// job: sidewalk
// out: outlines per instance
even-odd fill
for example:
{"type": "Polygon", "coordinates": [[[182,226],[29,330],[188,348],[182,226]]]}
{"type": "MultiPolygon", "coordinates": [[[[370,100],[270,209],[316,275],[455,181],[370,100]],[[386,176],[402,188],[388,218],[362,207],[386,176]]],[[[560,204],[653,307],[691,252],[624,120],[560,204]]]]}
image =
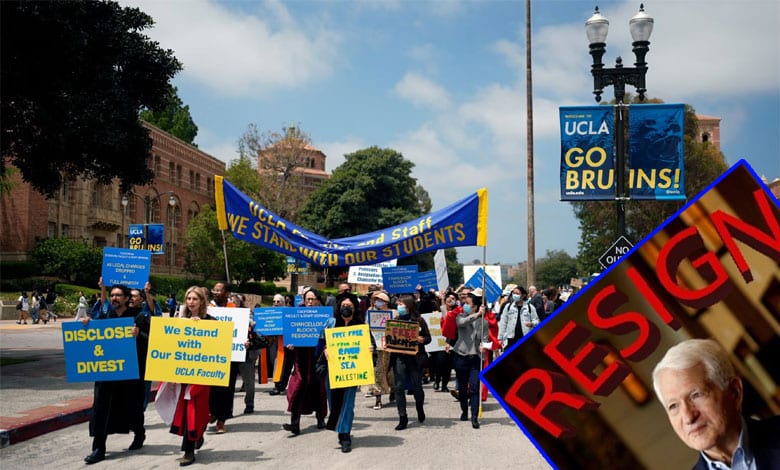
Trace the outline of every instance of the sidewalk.
{"type": "MultiPolygon", "coordinates": [[[[27,361],[0,367],[0,447],[11,445],[68,426],[89,420],[93,398],[93,382],[79,383],[68,383],[65,376],[65,367],[61,336],[61,322],[33,325],[17,325],[15,321],[2,320],[0,324],[0,355],[4,360],[15,359],[27,361]]],[[[152,401],[157,387],[152,392],[152,401]]]]}

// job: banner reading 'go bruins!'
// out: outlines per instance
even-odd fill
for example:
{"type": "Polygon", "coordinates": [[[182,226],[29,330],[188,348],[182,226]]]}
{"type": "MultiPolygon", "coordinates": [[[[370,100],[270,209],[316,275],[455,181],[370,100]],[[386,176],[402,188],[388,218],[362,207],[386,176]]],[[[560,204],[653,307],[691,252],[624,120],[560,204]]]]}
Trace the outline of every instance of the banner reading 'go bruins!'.
{"type": "Polygon", "coordinates": [[[306,230],[278,216],[244,194],[221,176],[215,176],[215,197],[219,230],[229,230],[235,238],[268,248],[319,266],[330,267],[375,264],[383,261],[411,256],[429,251],[459,246],[486,246],[487,240],[488,195],[486,188],[479,189],[471,195],[444,208],[403,224],[356,236],[330,240],[306,230]]]}

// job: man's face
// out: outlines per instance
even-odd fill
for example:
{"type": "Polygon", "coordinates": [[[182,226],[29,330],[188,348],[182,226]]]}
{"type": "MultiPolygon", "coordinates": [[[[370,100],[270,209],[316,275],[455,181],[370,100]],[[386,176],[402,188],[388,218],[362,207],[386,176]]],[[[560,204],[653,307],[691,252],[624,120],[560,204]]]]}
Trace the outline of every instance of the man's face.
{"type": "Polygon", "coordinates": [[[227,293],[224,284],[220,283],[216,283],[212,290],[212,294],[216,302],[221,302],[227,300],[227,293]]]}
{"type": "Polygon", "coordinates": [[[129,306],[132,307],[136,307],[140,308],[142,306],[143,300],[140,291],[132,288],[131,293],[129,306]]]}
{"type": "Polygon", "coordinates": [[[113,307],[116,310],[122,311],[126,307],[128,302],[128,298],[126,297],[121,289],[112,289],[110,292],[110,300],[113,307]]]}
{"type": "Polygon", "coordinates": [[[351,287],[350,285],[346,283],[343,283],[339,285],[338,290],[338,294],[341,294],[345,292],[350,293],[351,293],[351,287]]]}
{"type": "Polygon", "coordinates": [[[704,365],[700,363],[692,368],[680,370],[664,369],[660,371],[657,378],[660,391],[667,414],[673,428],[682,441],[692,449],[702,451],[730,448],[732,444],[736,446],[741,426],[740,415],[742,396],[742,385],[740,379],[734,379],[725,390],[721,390],[717,385],[708,379],[704,365]]]}

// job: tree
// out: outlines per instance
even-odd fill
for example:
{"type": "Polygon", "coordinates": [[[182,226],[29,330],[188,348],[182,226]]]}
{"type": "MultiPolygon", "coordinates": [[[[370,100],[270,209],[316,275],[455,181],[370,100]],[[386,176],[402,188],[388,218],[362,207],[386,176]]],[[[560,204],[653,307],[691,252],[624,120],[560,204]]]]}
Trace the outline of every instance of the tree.
{"type": "MultiPolygon", "coordinates": [[[[597,260],[617,238],[615,219],[615,203],[611,201],[572,202],[575,215],[578,219],[581,235],[577,260],[579,273],[589,274],[602,271],[597,260]]],[[[688,198],[693,197],[706,187],[727,169],[724,155],[708,142],[701,143],[696,142],[697,130],[697,122],[694,109],[686,104],[684,123],[684,151],[685,191],[688,198]]],[[[646,201],[628,200],[626,204],[626,225],[627,237],[634,242],[640,241],[683,206],[686,201],[646,201]]]]}
{"type": "Polygon", "coordinates": [[[115,2],[76,1],[34,2],[2,1],[0,5],[0,18],[3,38],[0,44],[0,81],[2,136],[0,140],[0,181],[7,178],[8,163],[18,168],[24,181],[29,182],[35,190],[51,197],[61,186],[63,175],[80,176],[106,184],[119,177],[123,191],[149,181],[154,176],[146,163],[152,144],[151,138],[139,119],[140,109],[160,110],[166,106],[171,96],[170,80],[182,67],[170,50],[164,50],[142,33],[154,24],[152,18],[137,8],[123,8],[115,2]]]}
{"type": "Polygon", "coordinates": [[[98,247],[93,247],[84,240],[73,240],[65,238],[49,238],[38,242],[30,254],[32,260],[39,270],[39,274],[57,276],[84,285],[94,285],[100,276],[102,265],[102,249],[98,247]]]}
{"type": "MultiPolygon", "coordinates": [[[[185,259],[185,269],[200,276],[204,279],[225,278],[225,267],[222,243],[222,236],[218,228],[216,214],[210,207],[206,206],[199,214],[190,221],[185,237],[186,252],[185,259]]],[[[277,280],[285,275],[286,267],[285,258],[276,252],[227,236],[225,244],[228,258],[231,281],[239,283],[251,280],[277,280]]]]}
{"type": "Polygon", "coordinates": [[[168,105],[157,111],[153,111],[149,109],[144,109],[140,114],[140,118],[145,121],[194,146],[194,140],[197,135],[198,129],[191,116],[188,105],[184,105],[179,97],[177,87],[172,87],[168,101],[168,105]]]}
{"type": "Polygon", "coordinates": [[[302,184],[302,169],[307,168],[314,149],[311,144],[310,136],[295,126],[289,126],[281,132],[260,132],[255,124],[250,124],[239,141],[239,154],[242,158],[256,159],[260,189],[251,194],[264,206],[285,219],[296,223],[300,209],[307,199],[307,192],[299,189],[302,184]]]}
{"type": "Polygon", "coordinates": [[[572,277],[577,277],[577,260],[562,250],[547,250],[545,257],[536,261],[536,279],[537,287],[541,289],[552,286],[568,285],[572,277]]]}

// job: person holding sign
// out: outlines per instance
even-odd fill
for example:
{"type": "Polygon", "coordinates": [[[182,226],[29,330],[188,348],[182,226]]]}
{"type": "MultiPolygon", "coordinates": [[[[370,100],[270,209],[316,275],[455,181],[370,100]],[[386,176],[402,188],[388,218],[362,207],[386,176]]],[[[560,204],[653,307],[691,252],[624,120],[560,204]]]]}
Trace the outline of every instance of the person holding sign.
{"type": "MultiPolygon", "coordinates": [[[[322,429],[326,427],[325,418],[327,411],[327,401],[324,383],[318,379],[315,373],[315,347],[301,347],[295,348],[293,344],[289,344],[285,355],[291,355],[294,367],[287,391],[288,407],[287,411],[291,412],[291,420],[289,424],[284,424],[283,429],[290,432],[295,436],[300,435],[300,421],[301,415],[315,413],[317,420],[317,428],[322,429]]],[[[322,305],[322,299],[319,293],[314,288],[309,288],[303,293],[304,304],[308,307],[317,307],[322,305]]]]}
{"type": "MultiPolygon", "coordinates": [[[[163,416],[163,403],[167,404],[169,409],[173,407],[171,402],[175,402],[175,408],[171,417],[163,417],[164,421],[171,423],[170,433],[182,436],[181,450],[185,455],[178,460],[180,466],[188,466],[195,462],[195,450],[201,448],[204,442],[203,435],[209,421],[209,399],[211,387],[207,385],[163,383],[158,393],[158,410],[163,416]]],[[[202,288],[197,286],[192,286],[187,291],[185,297],[185,304],[180,316],[194,321],[205,320],[214,320],[207,312],[208,302],[202,288]]]]}
{"type": "MultiPolygon", "coordinates": [[[[430,343],[432,339],[427,323],[419,314],[414,296],[402,295],[397,302],[398,320],[418,323],[417,350],[416,354],[390,353],[390,364],[394,371],[395,377],[395,396],[399,419],[399,423],[394,430],[403,430],[407,428],[408,420],[406,409],[406,388],[407,378],[410,383],[415,402],[418,418],[418,422],[422,424],[425,420],[424,405],[424,392],[422,388],[422,365],[427,358],[424,346],[430,343]]],[[[393,340],[386,335],[384,339],[385,347],[393,340]]]]}
{"type": "MultiPolygon", "coordinates": [[[[141,334],[145,321],[138,309],[130,308],[130,290],[124,285],[114,285],[110,290],[110,301],[106,297],[106,290],[101,276],[98,283],[100,290],[100,300],[94,304],[90,314],[93,320],[128,317],[136,319],[132,334],[136,339],[136,344],[140,377],[138,379],[117,381],[99,381],[94,383],[94,396],[92,412],[89,425],[89,434],[93,437],[92,452],[84,459],[87,464],[94,464],[105,459],[107,435],[117,433],[126,434],[133,430],[135,436],[128,450],[136,450],[141,448],[145,440],[144,415],[143,409],[144,401],[144,383],[142,379],[148,346],[148,334],[143,338],[141,334]]],[[[84,325],[89,324],[90,318],[82,320],[84,325]]]]}
{"type": "MultiPolygon", "coordinates": [[[[211,415],[210,422],[216,422],[216,434],[223,434],[226,432],[225,423],[226,420],[233,417],[233,404],[234,400],[236,379],[239,373],[239,362],[231,362],[229,376],[230,378],[228,386],[213,386],[210,395],[210,403],[211,415]]],[[[212,290],[213,299],[210,305],[221,307],[236,307],[234,303],[230,300],[230,294],[227,283],[219,281],[215,284],[212,290]]]]}
{"type": "MultiPolygon", "coordinates": [[[[382,403],[381,398],[382,394],[387,394],[390,398],[390,402],[394,401],[394,393],[391,384],[394,384],[394,377],[392,369],[389,364],[390,353],[382,349],[375,352],[375,383],[369,390],[370,394],[374,396],[376,400],[373,409],[379,411],[382,407],[382,403]]],[[[371,297],[368,311],[374,310],[391,312],[389,305],[390,300],[387,294],[381,291],[375,291],[371,297]]]]}
{"type": "MultiPolygon", "coordinates": [[[[330,413],[326,425],[327,429],[337,431],[342,452],[347,453],[351,451],[351,431],[354,418],[354,407],[357,390],[356,386],[341,388],[332,388],[326,378],[326,385],[328,393],[330,406],[330,413]]],[[[360,309],[357,297],[349,292],[342,292],[336,298],[336,303],[334,307],[334,316],[327,321],[320,337],[317,356],[322,353],[327,360],[329,352],[325,344],[325,329],[349,326],[365,323],[360,309]]],[[[373,344],[373,335],[371,338],[373,344]]]]}
{"type": "Polygon", "coordinates": [[[484,350],[481,345],[488,342],[489,325],[484,318],[485,308],[480,298],[470,292],[464,299],[462,310],[455,318],[455,323],[457,327],[457,339],[453,348],[455,354],[453,362],[456,373],[458,396],[462,413],[460,419],[462,421],[468,421],[468,408],[471,407],[471,415],[472,427],[477,430],[480,426],[478,420],[479,404],[479,378],[481,355],[484,350]]]}

